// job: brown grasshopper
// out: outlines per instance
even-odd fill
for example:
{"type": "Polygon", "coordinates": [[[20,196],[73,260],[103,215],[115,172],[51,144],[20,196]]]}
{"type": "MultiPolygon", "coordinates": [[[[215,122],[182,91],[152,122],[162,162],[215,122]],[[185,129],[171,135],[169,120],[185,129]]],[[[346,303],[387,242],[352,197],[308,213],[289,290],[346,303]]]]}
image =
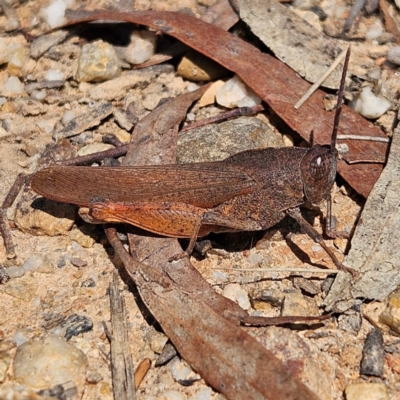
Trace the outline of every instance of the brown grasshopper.
{"type": "Polygon", "coordinates": [[[321,235],[302,217],[299,206],[307,202],[316,205],[324,200],[328,201],[326,231],[329,236],[337,236],[331,229],[331,202],[330,191],[335,180],[338,154],[335,146],[343,98],[345,78],[350,56],[348,49],[344,65],[334,120],[334,125],[330,145],[315,145],[310,148],[271,148],[243,151],[219,162],[133,167],[107,167],[97,168],[77,166],[52,166],[36,173],[31,183],[33,190],[47,198],[58,201],[76,204],[83,207],[89,207],[88,214],[93,219],[108,222],[125,222],[155,233],[175,238],[191,238],[186,253],[192,253],[197,238],[205,236],[212,232],[255,231],[270,228],[288,215],[295,219],[307,234],[324,248],[339,269],[356,272],[342,265],[325,243],[321,235]]]}

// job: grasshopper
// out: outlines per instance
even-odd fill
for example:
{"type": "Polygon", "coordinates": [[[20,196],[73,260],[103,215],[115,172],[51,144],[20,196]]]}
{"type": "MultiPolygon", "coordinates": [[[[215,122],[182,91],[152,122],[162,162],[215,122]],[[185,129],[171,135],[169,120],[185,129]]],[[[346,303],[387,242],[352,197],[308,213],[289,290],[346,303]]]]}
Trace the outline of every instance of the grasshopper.
{"type": "Polygon", "coordinates": [[[240,152],[222,161],[135,167],[126,166],[94,168],[90,167],[54,165],[35,173],[31,185],[32,189],[40,195],[53,200],[75,204],[88,208],[87,217],[104,222],[124,222],[164,236],[191,239],[186,251],[189,255],[193,250],[196,240],[211,233],[263,230],[272,227],[288,215],[296,220],[304,231],[326,251],[338,268],[356,274],[353,270],[344,266],[325,243],[322,237],[301,215],[300,206],[306,203],[317,205],[324,200],[328,201],[326,231],[331,238],[338,235],[331,230],[331,191],[336,175],[338,153],[335,147],[344,90],[345,78],[350,56],[349,49],[344,63],[330,145],[314,145],[310,148],[267,148],[240,152]]]}

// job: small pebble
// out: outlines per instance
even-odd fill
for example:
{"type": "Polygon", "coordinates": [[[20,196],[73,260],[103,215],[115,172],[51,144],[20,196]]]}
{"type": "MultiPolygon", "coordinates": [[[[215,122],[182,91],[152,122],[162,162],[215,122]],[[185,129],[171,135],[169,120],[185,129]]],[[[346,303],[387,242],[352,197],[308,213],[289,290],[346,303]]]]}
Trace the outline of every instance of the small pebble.
{"type": "Polygon", "coordinates": [[[251,308],[251,304],[249,299],[248,294],[243,288],[236,293],[236,301],[239,306],[243,309],[246,310],[250,310],[251,308]]]}
{"type": "Polygon", "coordinates": [[[235,301],[237,292],[242,289],[240,285],[236,283],[232,283],[225,286],[222,293],[223,296],[233,301],[235,301]]]}
{"type": "Polygon", "coordinates": [[[263,259],[263,257],[260,253],[256,252],[251,252],[251,253],[247,258],[247,260],[252,267],[253,267],[260,264],[263,259]]]}
{"type": "Polygon", "coordinates": [[[141,30],[143,31],[134,31],[131,35],[131,41],[126,50],[124,55],[124,59],[128,62],[132,64],[140,64],[148,60],[155,53],[156,41],[156,32],[141,30]]]}
{"type": "Polygon", "coordinates": [[[216,93],[217,90],[224,85],[225,82],[221,80],[217,80],[210,85],[206,91],[202,96],[199,101],[198,104],[199,107],[204,107],[208,105],[211,105],[215,103],[216,93]]]}
{"type": "Polygon", "coordinates": [[[282,303],[284,299],[284,295],[281,290],[275,289],[265,289],[258,293],[257,293],[253,296],[254,300],[259,300],[263,302],[269,303],[271,306],[276,307],[281,307],[282,303]]]}
{"type": "Polygon", "coordinates": [[[7,94],[8,92],[8,95],[15,95],[22,94],[24,90],[24,84],[20,81],[18,77],[14,76],[10,76],[6,81],[4,85],[4,89],[7,94]]]}
{"type": "Polygon", "coordinates": [[[188,379],[189,377],[193,372],[189,365],[184,361],[179,359],[178,357],[175,357],[171,363],[170,368],[171,366],[171,371],[172,375],[175,380],[176,381],[180,381],[188,379]]]}
{"type": "Polygon", "coordinates": [[[31,95],[31,97],[35,99],[40,101],[44,99],[45,98],[47,94],[45,90],[34,90],[31,95]]]}
{"type": "Polygon", "coordinates": [[[95,371],[88,371],[86,375],[86,381],[91,384],[96,384],[103,380],[104,379],[102,375],[99,372],[95,371]]]}
{"type": "Polygon", "coordinates": [[[346,396],[346,400],[389,400],[389,397],[385,383],[370,383],[366,382],[366,383],[351,384],[346,387],[345,392],[346,396]]]}
{"type": "Polygon", "coordinates": [[[100,82],[109,80],[118,77],[121,73],[120,61],[114,48],[109,44],[100,40],[84,45],[81,52],[78,63],[78,69],[76,75],[76,79],[80,82],[100,82]]]}
{"type": "Polygon", "coordinates": [[[81,283],[81,287],[96,287],[96,282],[91,278],[90,278],[86,280],[81,283]]]}
{"type": "Polygon", "coordinates": [[[58,384],[62,384],[68,381],[73,381],[78,389],[78,393],[82,393],[85,382],[85,378],[88,362],[86,357],[83,352],[64,340],[54,336],[50,336],[42,340],[31,340],[18,347],[14,359],[14,376],[15,380],[30,387],[37,389],[42,389],[52,387],[58,384]]]}
{"type": "Polygon", "coordinates": [[[21,39],[20,37],[12,37],[2,36],[4,37],[0,37],[0,65],[3,64],[8,63],[14,56],[18,51],[20,49],[26,46],[27,46],[26,41],[21,39]]]}
{"type": "Polygon", "coordinates": [[[7,66],[7,70],[11,75],[15,75],[22,76],[23,74],[23,69],[27,67],[30,60],[30,56],[29,49],[26,47],[20,47],[14,54],[10,60],[7,66]]]}
{"type": "Polygon", "coordinates": [[[197,393],[190,399],[195,400],[211,400],[213,392],[211,388],[209,387],[203,386],[205,387],[201,387],[197,393]]]}
{"type": "Polygon", "coordinates": [[[363,353],[360,370],[360,374],[370,376],[383,377],[385,358],[385,352],[383,346],[383,336],[381,332],[377,329],[373,328],[371,332],[368,335],[364,344],[363,353]]]}
{"type": "Polygon", "coordinates": [[[232,300],[233,301],[237,302],[238,305],[245,310],[249,310],[251,308],[251,304],[248,295],[248,293],[238,284],[232,283],[234,284],[228,284],[224,289],[222,293],[222,295],[232,300]]]}
{"type": "Polygon", "coordinates": [[[39,285],[38,281],[31,279],[27,274],[17,279],[11,280],[4,287],[4,292],[17,299],[26,302],[31,302],[34,297],[36,297],[36,293],[38,289],[39,285]]]}
{"type": "Polygon", "coordinates": [[[69,260],[72,265],[78,268],[82,268],[88,265],[87,261],[84,260],[78,257],[73,257],[69,260]]]}
{"type": "Polygon", "coordinates": [[[25,274],[25,270],[22,268],[21,267],[12,265],[6,269],[6,271],[10,279],[21,277],[25,274]]]}
{"type": "Polygon", "coordinates": [[[65,329],[65,336],[66,340],[70,340],[74,336],[93,330],[93,324],[92,320],[88,317],[75,314],[73,314],[67,318],[62,322],[61,327],[65,329]]]}
{"type": "Polygon", "coordinates": [[[45,262],[47,261],[43,255],[39,254],[32,254],[25,262],[22,266],[22,268],[26,271],[34,271],[40,269],[45,262]]]}
{"type": "Polygon", "coordinates": [[[157,400],[186,400],[187,398],[187,396],[185,394],[175,390],[164,390],[161,394],[157,396],[157,400]]]}
{"type": "Polygon", "coordinates": [[[175,348],[171,343],[167,343],[164,347],[161,353],[157,358],[155,362],[155,367],[158,367],[166,364],[171,360],[177,355],[177,352],[175,348]]]}
{"type": "Polygon", "coordinates": [[[54,0],[50,5],[42,9],[42,14],[47,24],[53,29],[66,23],[67,21],[65,17],[65,9],[74,7],[74,0],[54,0]]]}
{"type": "Polygon", "coordinates": [[[297,292],[286,293],[285,296],[282,307],[282,316],[306,316],[319,315],[319,310],[316,301],[312,298],[307,297],[302,295],[300,292],[296,291],[297,292]]]}
{"type": "Polygon", "coordinates": [[[22,331],[17,331],[12,339],[13,343],[14,341],[16,345],[19,346],[28,341],[27,337],[25,335],[22,331]]]}
{"type": "Polygon", "coordinates": [[[84,248],[78,243],[74,241],[71,242],[71,247],[72,251],[77,252],[84,250],[84,248]]]}
{"type": "Polygon", "coordinates": [[[78,151],[78,156],[82,156],[91,154],[107,150],[114,148],[112,145],[103,143],[94,143],[83,147],[78,151]]]}
{"type": "Polygon", "coordinates": [[[197,52],[192,51],[185,55],[182,59],[178,66],[177,70],[177,74],[181,76],[186,79],[197,82],[206,81],[214,81],[225,75],[226,75],[226,71],[221,65],[197,52]]]}
{"type": "Polygon", "coordinates": [[[311,280],[298,277],[293,279],[293,283],[295,287],[300,289],[308,294],[313,296],[321,292],[321,290],[320,286],[315,284],[312,280],[311,280]]]}
{"type": "Polygon", "coordinates": [[[235,76],[229,80],[221,87],[217,89],[216,94],[216,99],[217,103],[223,106],[228,108],[243,107],[251,107],[257,105],[261,103],[261,98],[257,95],[249,88],[248,88],[238,76],[235,76]]]}
{"type": "Polygon", "coordinates": [[[164,334],[153,329],[149,334],[148,340],[150,348],[154,353],[158,354],[162,353],[163,350],[168,340],[168,337],[164,334]]]}
{"type": "Polygon", "coordinates": [[[68,110],[63,114],[61,122],[64,126],[66,125],[73,120],[76,116],[76,115],[75,111],[69,110],[68,110]]]}
{"type": "Polygon", "coordinates": [[[379,321],[389,327],[390,329],[400,335],[400,291],[396,291],[389,296],[389,300],[385,309],[379,316],[379,321]]]}
{"type": "Polygon", "coordinates": [[[201,379],[199,375],[193,372],[189,365],[183,360],[181,360],[177,357],[172,360],[170,367],[172,375],[175,381],[185,386],[188,386],[196,381],[201,379]]]}
{"type": "Polygon", "coordinates": [[[349,332],[353,335],[357,335],[357,334],[361,328],[362,323],[363,319],[360,310],[360,306],[356,304],[352,309],[347,311],[346,313],[342,314],[338,317],[338,326],[341,330],[349,332]]]}
{"type": "Polygon", "coordinates": [[[66,261],[67,261],[65,257],[62,257],[57,264],[57,268],[61,268],[65,267],[67,263],[66,261]]]}
{"type": "Polygon", "coordinates": [[[65,399],[72,398],[77,395],[77,391],[74,382],[70,381],[69,381],[62,384],[58,384],[53,387],[38,391],[37,393],[42,396],[46,398],[48,397],[50,398],[65,399]]]}
{"type": "Polygon", "coordinates": [[[358,113],[366,118],[373,119],[378,118],[391,108],[392,105],[390,101],[385,98],[376,96],[372,93],[372,89],[368,86],[363,88],[361,92],[349,105],[352,108],[358,113]]]}
{"type": "Polygon", "coordinates": [[[373,24],[369,26],[368,30],[365,35],[365,38],[368,40],[375,40],[379,38],[384,32],[384,28],[381,21],[378,19],[376,19],[373,24]]]}
{"type": "Polygon", "coordinates": [[[389,51],[387,56],[387,60],[393,63],[393,64],[400,65],[400,46],[395,46],[389,51]]]}
{"type": "Polygon", "coordinates": [[[65,79],[65,77],[64,73],[60,72],[59,70],[53,69],[49,69],[44,76],[44,79],[48,81],[60,81],[65,79]]]}

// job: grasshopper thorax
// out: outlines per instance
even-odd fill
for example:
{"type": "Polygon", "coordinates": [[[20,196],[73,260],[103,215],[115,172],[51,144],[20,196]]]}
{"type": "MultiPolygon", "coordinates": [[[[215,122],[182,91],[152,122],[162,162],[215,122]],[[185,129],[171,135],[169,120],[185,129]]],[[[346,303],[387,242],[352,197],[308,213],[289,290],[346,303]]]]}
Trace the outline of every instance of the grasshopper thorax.
{"type": "Polygon", "coordinates": [[[300,166],[304,192],[306,199],[315,205],[319,204],[323,200],[327,198],[333,185],[336,176],[337,160],[338,154],[336,149],[328,145],[316,145],[309,149],[302,159],[300,166]]]}

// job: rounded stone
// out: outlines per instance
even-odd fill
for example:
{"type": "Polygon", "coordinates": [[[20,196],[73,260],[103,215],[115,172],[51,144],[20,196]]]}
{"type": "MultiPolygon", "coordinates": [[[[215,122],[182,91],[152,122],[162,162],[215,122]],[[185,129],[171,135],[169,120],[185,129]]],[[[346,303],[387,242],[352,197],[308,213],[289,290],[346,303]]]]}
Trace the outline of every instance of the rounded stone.
{"type": "Polygon", "coordinates": [[[19,382],[35,389],[39,389],[50,388],[68,381],[73,381],[79,394],[84,388],[86,372],[88,364],[86,355],[80,350],[71,344],[62,339],[55,336],[50,336],[42,340],[30,340],[17,348],[14,360],[14,374],[15,380],[19,382]]]}
{"type": "Polygon", "coordinates": [[[400,65],[400,46],[395,46],[389,51],[387,56],[387,60],[393,63],[393,64],[400,65]]]}
{"type": "Polygon", "coordinates": [[[95,42],[86,44],[82,49],[79,60],[77,73],[76,74],[76,79],[80,82],[100,82],[115,78],[119,76],[121,72],[120,61],[114,48],[109,44],[100,40],[95,42]]]}

